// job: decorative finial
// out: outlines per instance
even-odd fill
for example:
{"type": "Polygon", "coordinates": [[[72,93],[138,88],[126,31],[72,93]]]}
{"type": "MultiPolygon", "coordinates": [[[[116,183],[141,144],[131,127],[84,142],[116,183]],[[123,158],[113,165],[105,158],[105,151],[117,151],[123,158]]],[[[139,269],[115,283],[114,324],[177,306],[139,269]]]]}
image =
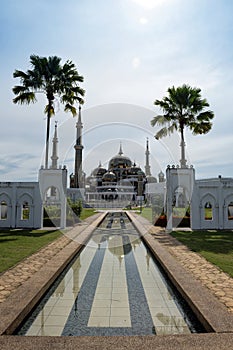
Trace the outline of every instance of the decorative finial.
{"type": "Polygon", "coordinates": [[[122,147],[122,143],[120,141],[120,146],[119,153],[117,153],[121,156],[123,154],[122,147]]]}
{"type": "Polygon", "coordinates": [[[79,109],[78,118],[78,124],[82,125],[80,124],[82,124],[81,119],[81,105],[79,105],[79,109]]]}

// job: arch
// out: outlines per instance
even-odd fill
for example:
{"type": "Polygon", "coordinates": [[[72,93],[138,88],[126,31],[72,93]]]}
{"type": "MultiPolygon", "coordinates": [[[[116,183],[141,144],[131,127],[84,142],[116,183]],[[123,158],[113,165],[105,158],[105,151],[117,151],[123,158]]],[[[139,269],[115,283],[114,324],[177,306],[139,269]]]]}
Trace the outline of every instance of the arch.
{"type": "Polygon", "coordinates": [[[224,202],[224,219],[223,217],[224,223],[224,228],[233,228],[233,194],[229,194],[225,197],[224,202]]]}
{"type": "Polygon", "coordinates": [[[206,193],[201,199],[200,203],[200,207],[201,213],[200,212],[201,222],[201,228],[206,228],[206,229],[210,228],[214,228],[218,227],[218,223],[219,219],[217,213],[216,203],[217,203],[216,197],[211,193],[206,193]]]}
{"type": "Polygon", "coordinates": [[[7,194],[9,193],[3,192],[1,193],[0,194],[0,202],[3,201],[5,201],[9,207],[10,204],[11,206],[11,197],[7,194]]]}
{"type": "Polygon", "coordinates": [[[213,206],[211,202],[210,201],[206,201],[208,202],[205,202],[204,207],[204,219],[207,220],[213,220],[213,206]]]}
{"type": "Polygon", "coordinates": [[[26,192],[24,193],[23,194],[19,196],[18,201],[19,204],[23,204],[21,203],[26,201],[30,203],[31,206],[33,203],[33,199],[32,195],[26,192]]]}
{"type": "Polygon", "coordinates": [[[202,196],[201,201],[201,205],[203,208],[204,204],[204,203],[209,202],[213,205],[212,206],[213,208],[216,204],[216,200],[215,196],[211,193],[206,193],[206,194],[202,196]]]}
{"type": "Polygon", "coordinates": [[[188,187],[182,186],[178,186],[174,189],[173,194],[173,205],[174,207],[183,208],[187,208],[188,204],[189,206],[188,199],[189,198],[190,198],[189,192],[187,188],[188,187]]]}
{"type": "Polygon", "coordinates": [[[229,206],[227,205],[231,202],[233,202],[233,194],[228,194],[224,199],[224,205],[227,206],[229,206]]]}
{"type": "Polygon", "coordinates": [[[43,194],[43,200],[46,202],[50,202],[59,201],[60,199],[60,192],[58,187],[51,185],[52,186],[48,186],[45,190],[43,194]]]}
{"type": "Polygon", "coordinates": [[[8,216],[8,205],[6,201],[0,201],[0,220],[7,220],[8,216]]]}
{"type": "Polygon", "coordinates": [[[11,220],[12,214],[12,203],[10,195],[6,192],[1,192],[0,197],[0,227],[10,227],[11,220]]]}
{"type": "Polygon", "coordinates": [[[29,220],[30,218],[30,207],[29,202],[25,201],[21,204],[21,220],[29,220]]]}
{"type": "MultiPolygon", "coordinates": [[[[26,192],[25,191],[18,199],[18,205],[17,214],[18,222],[20,221],[29,222],[32,216],[33,210],[32,208],[33,204],[33,199],[32,195],[26,192]]],[[[22,226],[22,223],[21,224],[22,226]]]]}

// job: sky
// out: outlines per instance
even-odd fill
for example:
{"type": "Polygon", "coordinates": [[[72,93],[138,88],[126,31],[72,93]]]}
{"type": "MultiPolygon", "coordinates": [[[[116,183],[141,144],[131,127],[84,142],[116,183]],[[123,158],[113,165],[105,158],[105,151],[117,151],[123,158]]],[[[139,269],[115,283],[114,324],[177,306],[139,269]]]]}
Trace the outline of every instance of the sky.
{"type": "MultiPolygon", "coordinates": [[[[63,63],[69,59],[75,64],[80,75],[84,76],[84,81],[81,85],[85,90],[85,103],[82,110],[83,132],[83,167],[87,175],[101,162],[107,168],[109,159],[118,153],[121,141],[124,153],[144,169],[145,163],[145,143],[149,139],[151,169],[155,177],[161,170],[165,172],[167,165],[178,164],[180,159],[179,134],[174,134],[158,141],[152,136],[159,130],[150,126],[152,117],[162,112],[154,104],[155,100],[167,95],[167,89],[172,86],[188,85],[201,88],[202,97],[207,99],[215,116],[212,129],[207,135],[193,136],[188,130],[185,132],[187,164],[195,166],[196,178],[225,177],[233,177],[233,160],[232,156],[233,136],[233,114],[231,102],[233,97],[233,21],[233,2],[229,0],[49,0],[0,0],[0,21],[1,25],[0,42],[1,51],[0,60],[1,117],[0,140],[0,181],[37,181],[39,168],[44,162],[44,152],[46,125],[44,110],[46,103],[45,96],[39,94],[37,103],[29,105],[16,105],[11,101],[14,97],[12,87],[20,82],[12,76],[15,69],[26,71],[30,68],[30,54],[61,57],[63,63]]],[[[73,172],[75,132],[76,119],[64,112],[61,104],[56,101],[56,114],[51,123],[51,141],[53,135],[55,121],[58,121],[59,149],[59,164],[67,166],[69,174],[73,172]]]]}

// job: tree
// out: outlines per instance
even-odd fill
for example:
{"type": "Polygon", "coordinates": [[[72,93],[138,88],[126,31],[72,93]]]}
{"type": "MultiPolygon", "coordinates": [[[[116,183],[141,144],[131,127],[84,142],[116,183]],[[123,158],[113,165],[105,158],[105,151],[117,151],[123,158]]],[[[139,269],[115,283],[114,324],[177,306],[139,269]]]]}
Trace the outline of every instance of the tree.
{"type": "Polygon", "coordinates": [[[78,84],[83,81],[83,77],[79,75],[77,69],[72,61],[67,60],[63,66],[61,63],[61,58],[56,56],[44,57],[40,57],[37,55],[31,55],[30,58],[32,69],[28,70],[25,72],[17,70],[13,73],[13,78],[20,78],[21,85],[18,85],[13,88],[13,92],[16,96],[13,100],[14,103],[25,104],[35,103],[37,101],[36,96],[37,93],[45,93],[47,100],[47,104],[44,111],[47,116],[46,145],[45,160],[45,168],[48,168],[49,137],[50,131],[50,117],[55,114],[55,109],[54,102],[58,99],[64,106],[64,112],[71,112],[74,117],[77,113],[75,103],[83,104],[84,102],[82,98],[85,92],[78,84]]]}
{"type": "Polygon", "coordinates": [[[156,133],[155,138],[160,139],[177,130],[181,133],[181,167],[186,167],[185,150],[184,131],[185,127],[189,128],[194,135],[207,133],[211,130],[212,124],[211,120],[213,119],[214,113],[209,110],[205,110],[209,105],[206,99],[201,99],[201,88],[193,88],[185,84],[180,87],[174,87],[168,88],[168,97],[165,97],[161,100],[156,100],[153,104],[162,108],[163,114],[155,116],[151,121],[151,125],[154,126],[158,125],[163,127],[156,133]]]}

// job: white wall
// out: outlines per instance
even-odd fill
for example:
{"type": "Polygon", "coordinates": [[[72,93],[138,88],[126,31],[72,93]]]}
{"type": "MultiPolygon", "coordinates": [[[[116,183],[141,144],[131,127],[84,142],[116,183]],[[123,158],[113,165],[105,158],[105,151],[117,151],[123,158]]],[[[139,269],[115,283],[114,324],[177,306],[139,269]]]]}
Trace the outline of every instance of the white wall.
{"type": "Polygon", "coordinates": [[[191,206],[191,225],[192,229],[233,229],[233,221],[228,217],[229,205],[232,201],[233,204],[233,178],[223,178],[219,177],[221,178],[198,180],[195,181],[195,188],[194,188],[191,206]],[[212,207],[212,218],[208,220],[205,216],[205,207],[206,203],[210,203],[212,207]]]}
{"type": "Polygon", "coordinates": [[[42,220],[42,204],[38,182],[0,182],[0,227],[17,228],[40,228],[42,220]],[[22,217],[23,211],[23,205],[28,205],[29,211],[29,217],[26,219],[22,217]],[[7,213],[4,216],[4,211],[7,213]]]}

